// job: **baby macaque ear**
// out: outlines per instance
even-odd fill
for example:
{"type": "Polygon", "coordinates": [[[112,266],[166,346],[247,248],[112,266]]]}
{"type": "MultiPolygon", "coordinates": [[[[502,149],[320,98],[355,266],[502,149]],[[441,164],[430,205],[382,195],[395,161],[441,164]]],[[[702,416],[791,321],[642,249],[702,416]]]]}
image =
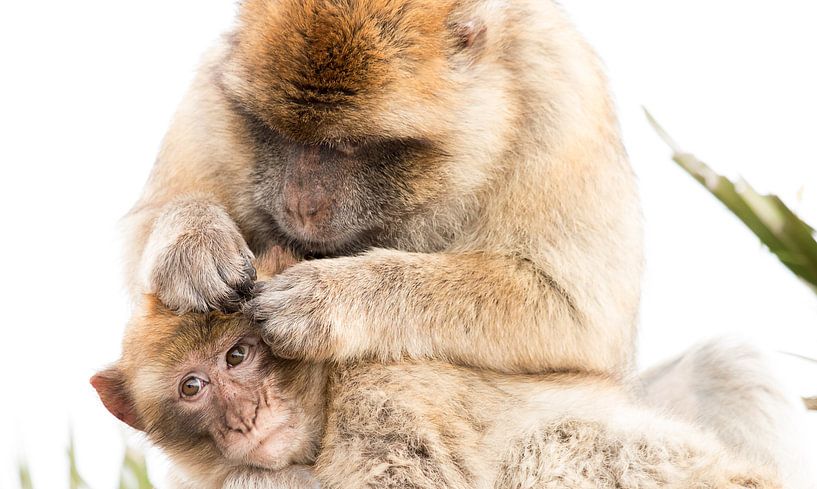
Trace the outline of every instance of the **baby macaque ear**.
{"type": "Polygon", "coordinates": [[[99,372],[93,376],[90,380],[91,385],[95,388],[103,404],[110,413],[133,428],[140,431],[145,430],[136,413],[134,403],[126,386],[126,379],[124,373],[117,367],[115,366],[99,372]]]}

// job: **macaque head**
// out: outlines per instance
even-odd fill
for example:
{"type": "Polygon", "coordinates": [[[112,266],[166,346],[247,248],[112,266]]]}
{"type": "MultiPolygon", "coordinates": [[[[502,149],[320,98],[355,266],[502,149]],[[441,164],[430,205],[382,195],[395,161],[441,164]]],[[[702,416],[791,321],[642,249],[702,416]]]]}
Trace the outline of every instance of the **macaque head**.
{"type": "Polygon", "coordinates": [[[216,313],[176,315],[151,296],[147,296],[126,332],[121,359],[113,366],[95,375],[91,381],[106,408],[118,418],[137,430],[145,432],[150,440],[165,451],[179,465],[212,474],[233,466],[248,465],[266,469],[277,469],[293,463],[307,463],[312,459],[322,425],[323,392],[325,380],[322,367],[278,359],[271,355],[252,324],[238,314],[228,315],[216,313]]]}
{"type": "Polygon", "coordinates": [[[257,208],[295,248],[304,253],[333,253],[383,242],[411,218],[430,208],[462,205],[461,196],[473,191],[488,179],[492,163],[506,148],[510,75],[492,45],[501,42],[499,25],[505,2],[491,0],[247,0],[241,3],[238,27],[230,38],[230,48],[218,75],[222,87],[255,150],[254,200],[257,208]]]}

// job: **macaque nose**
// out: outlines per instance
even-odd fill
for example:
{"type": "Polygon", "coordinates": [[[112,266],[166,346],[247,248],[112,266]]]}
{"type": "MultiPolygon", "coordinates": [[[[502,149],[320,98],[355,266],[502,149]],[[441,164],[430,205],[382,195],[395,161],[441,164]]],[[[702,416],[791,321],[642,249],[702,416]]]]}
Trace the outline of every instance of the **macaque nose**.
{"type": "Polygon", "coordinates": [[[228,429],[245,434],[250,432],[253,428],[255,411],[254,404],[244,401],[239,401],[240,405],[227,410],[225,414],[225,422],[228,429]]]}
{"type": "Polygon", "coordinates": [[[319,226],[324,221],[328,220],[330,209],[330,199],[322,192],[307,193],[303,190],[293,185],[286,188],[284,203],[285,211],[290,218],[295,220],[299,226],[306,228],[319,226]]]}

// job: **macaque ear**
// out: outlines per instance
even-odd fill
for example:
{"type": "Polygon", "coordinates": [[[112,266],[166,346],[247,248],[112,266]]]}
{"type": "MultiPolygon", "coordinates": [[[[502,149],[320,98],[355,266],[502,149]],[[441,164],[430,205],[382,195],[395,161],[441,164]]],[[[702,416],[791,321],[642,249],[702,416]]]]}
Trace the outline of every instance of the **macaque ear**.
{"type": "Polygon", "coordinates": [[[126,379],[124,373],[117,367],[112,367],[95,374],[90,380],[90,382],[97,392],[103,404],[110,413],[133,428],[143,432],[145,430],[136,413],[134,403],[130,395],[126,386],[126,379]]]}
{"type": "Polygon", "coordinates": [[[460,0],[460,7],[453,11],[448,20],[448,26],[457,50],[458,56],[465,58],[469,64],[477,60],[488,49],[489,37],[494,27],[503,25],[510,6],[508,0],[460,0]]]}

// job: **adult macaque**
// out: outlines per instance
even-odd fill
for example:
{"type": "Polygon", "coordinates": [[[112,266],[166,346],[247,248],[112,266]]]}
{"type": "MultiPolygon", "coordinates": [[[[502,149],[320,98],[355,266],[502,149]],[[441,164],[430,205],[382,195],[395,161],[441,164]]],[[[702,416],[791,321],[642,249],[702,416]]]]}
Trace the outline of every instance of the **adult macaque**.
{"type": "Polygon", "coordinates": [[[599,61],[553,1],[545,0],[248,0],[241,2],[237,27],[209,54],[169,130],[144,194],[127,218],[130,287],[136,297],[149,291],[175,312],[237,309],[251,293],[253,253],[279,244],[308,259],[259,287],[247,310],[263,327],[263,336],[279,356],[316,361],[431,359],[507,372],[586,371],[620,377],[631,369],[642,260],[640,217],[634,179],[619,138],[619,130],[599,61]]]}
{"type": "MultiPolygon", "coordinates": [[[[774,459],[766,465],[737,462],[714,438],[687,424],[666,419],[645,408],[637,408],[621,386],[605,377],[586,374],[514,375],[477,371],[435,362],[419,363],[338,365],[330,366],[275,358],[260,339],[257,329],[241,315],[215,312],[176,315],[153,297],[147,297],[126,333],[121,360],[91,380],[106,407],[121,420],[142,431],[172,458],[182,487],[200,489],[407,488],[425,489],[604,488],[642,489],[707,487],[712,489],[777,488],[774,459]]],[[[757,422],[757,433],[766,433],[789,414],[781,409],[766,418],[751,405],[744,405],[741,415],[728,420],[736,428],[742,419],[757,422]]],[[[776,395],[774,385],[741,383],[760,397],[776,395]]],[[[769,450],[765,438],[749,436],[743,445],[769,450]]],[[[731,382],[727,372],[697,372],[704,377],[717,373],[722,382],[731,382]]],[[[652,374],[650,385],[663,380],[660,374],[652,374]]]]}

